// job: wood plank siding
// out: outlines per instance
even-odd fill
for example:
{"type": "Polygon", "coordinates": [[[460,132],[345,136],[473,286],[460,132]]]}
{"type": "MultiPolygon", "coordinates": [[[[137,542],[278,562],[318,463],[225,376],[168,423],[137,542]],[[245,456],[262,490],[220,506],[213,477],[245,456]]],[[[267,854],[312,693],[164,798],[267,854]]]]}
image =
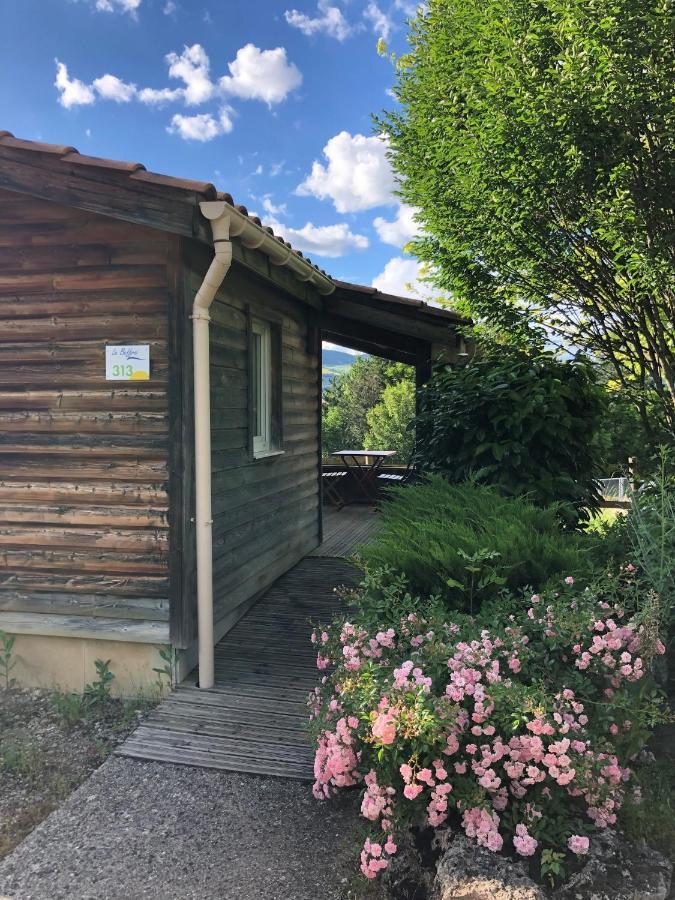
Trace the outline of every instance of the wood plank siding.
{"type": "Polygon", "coordinates": [[[67,620],[70,631],[125,638],[125,625],[132,619],[131,640],[167,640],[169,613],[168,445],[169,305],[170,250],[177,239],[152,229],[0,189],[0,628],[19,623],[36,633],[59,633],[67,620]],[[149,343],[152,375],[147,383],[105,382],[105,343],[149,343]]]}
{"type": "MultiPolygon", "coordinates": [[[[312,339],[308,307],[234,262],[210,310],[214,612],[217,637],[230,627],[243,610],[242,603],[259,594],[319,543],[319,512],[317,471],[319,423],[319,357],[312,339]],[[274,322],[281,330],[281,381],[283,452],[267,458],[253,459],[249,429],[247,324],[250,316],[274,322]]],[[[188,295],[192,296],[199,286],[212,256],[194,242],[186,242],[185,265],[188,295]]]]}

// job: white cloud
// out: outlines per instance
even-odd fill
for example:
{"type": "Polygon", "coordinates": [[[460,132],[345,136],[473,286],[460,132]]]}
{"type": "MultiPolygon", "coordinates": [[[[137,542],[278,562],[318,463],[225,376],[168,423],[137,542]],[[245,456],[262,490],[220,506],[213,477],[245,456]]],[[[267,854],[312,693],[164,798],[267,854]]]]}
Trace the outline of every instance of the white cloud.
{"type": "Polygon", "coordinates": [[[405,204],[401,204],[394,220],[389,221],[382,217],[377,217],[373,223],[381,242],[402,248],[418,234],[418,224],[414,221],[415,209],[405,204]]]}
{"type": "MultiPolygon", "coordinates": [[[[219,94],[231,94],[246,99],[260,99],[271,105],[284,99],[288,93],[302,83],[302,76],[296,66],[288,62],[285,48],[262,51],[251,43],[240,49],[234,61],[229,64],[230,75],[222,77],[218,86],[210,78],[210,59],[199,43],[184,47],[182,53],[169,53],[165,58],[168,68],[169,77],[183,82],[183,87],[141,88],[112,74],[107,73],[88,84],[69,76],[67,66],[57,60],[55,85],[59,92],[59,102],[65,107],[94,104],[98,98],[119,103],[128,103],[134,98],[144,104],[158,107],[180,100],[187,106],[198,106],[217,98],[219,94]]],[[[231,107],[223,106],[219,114],[209,113],[198,116],[174,116],[169,130],[193,140],[209,140],[216,135],[232,131],[231,107]]],[[[272,173],[279,174],[282,164],[272,173]]]]}
{"type": "Polygon", "coordinates": [[[288,62],[285,47],[262,51],[251,42],[238,50],[235,60],[227,64],[231,75],[221,77],[219,84],[222,91],[244,99],[257,99],[265,102],[269,105],[283,101],[290,92],[302,83],[302,75],[295,65],[288,62]]]}
{"type": "Polygon", "coordinates": [[[233,127],[229,108],[223,108],[217,119],[210,114],[202,114],[191,116],[186,116],[179,114],[174,115],[170,125],[166,130],[170,133],[177,134],[185,140],[207,142],[218,136],[231,132],[233,127]]]}
{"type": "Polygon", "coordinates": [[[183,94],[185,101],[188,105],[198,105],[207,101],[214,95],[215,87],[209,77],[209,58],[201,44],[195,44],[189,47],[185,46],[180,56],[175,53],[170,53],[166,56],[166,60],[169,65],[169,77],[181,79],[185,84],[183,94]]]}
{"type": "Polygon", "coordinates": [[[162,106],[166,104],[177,100],[183,97],[183,89],[179,88],[164,88],[160,89],[148,88],[144,88],[138,91],[137,97],[144,104],[156,106],[162,106]]]}
{"type": "Polygon", "coordinates": [[[394,257],[388,261],[383,270],[372,282],[372,286],[382,292],[429,301],[440,296],[438,292],[422,280],[425,274],[424,267],[420,262],[412,258],[394,257]]]}
{"type": "Polygon", "coordinates": [[[119,11],[129,14],[135,18],[143,0],[96,0],[95,7],[98,11],[111,12],[119,11]]]}
{"type": "Polygon", "coordinates": [[[369,243],[367,236],[353,233],[346,223],[324,226],[316,226],[309,221],[305,226],[299,229],[290,228],[285,226],[272,226],[276,232],[278,227],[282,235],[296,248],[307,254],[333,258],[340,257],[350,252],[368,249],[369,243]]]}
{"type": "Polygon", "coordinates": [[[386,153],[387,143],[379,137],[368,137],[358,134],[353,136],[344,130],[329,140],[323,150],[327,165],[314,161],[310,175],[296,188],[299,195],[312,195],[321,199],[331,198],[336,210],[341,213],[358,211],[394,202],[393,193],[396,185],[386,153]]]}
{"type": "Polygon", "coordinates": [[[263,208],[267,214],[272,216],[281,215],[285,215],[287,212],[287,205],[282,203],[277,205],[272,202],[270,194],[266,194],[262,199],[263,208]]]}
{"type": "Polygon", "coordinates": [[[328,0],[318,0],[317,9],[317,16],[313,18],[295,9],[285,11],[285,18],[288,24],[298,29],[308,37],[322,32],[340,41],[344,40],[352,33],[353,29],[338,7],[329,5],[328,0]]]}
{"type": "Polygon", "coordinates": [[[175,14],[178,10],[178,6],[175,0],[167,0],[162,10],[164,15],[171,16],[175,14]]]}
{"type": "Polygon", "coordinates": [[[125,82],[113,75],[106,74],[101,77],[94,80],[92,85],[101,98],[107,100],[112,100],[119,103],[125,103],[131,101],[136,94],[136,85],[125,82]]]}
{"type": "Polygon", "coordinates": [[[83,105],[92,105],[95,101],[95,93],[91,86],[85,84],[77,78],[70,79],[66,64],[56,61],[56,78],[54,83],[60,94],[58,101],[62,106],[68,109],[74,106],[83,105]]]}
{"type": "Polygon", "coordinates": [[[281,160],[283,161],[277,163],[273,163],[270,167],[270,171],[269,172],[270,176],[275,177],[282,173],[283,169],[284,169],[285,161],[281,160]]]}
{"type": "Polygon", "coordinates": [[[274,218],[270,218],[265,221],[265,225],[272,227],[275,233],[283,237],[292,244],[294,248],[307,254],[335,258],[341,257],[350,252],[368,249],[369,243],[367,236],[353,233],[346,223],[324,226],[317,226],[309,222],[301,228],[292,228],[281,223],[274,218]]]}
{"type": "Polygon", "coordinates": [[[401,10],[407,17],[411,18],[415,16],[419,10],[424,8],[425,4],[417,2],[413,2],[413,0],[395,0],[394,5],[395,8],[401,10]]]}
{"type": "Polygon", "coordinates": [[[373,32],[379,37],[388,40],[392,30],[393,30],[394,24],[387,14],[382,11],[374,0],[370,0],[363,13],[364,17],[371,23],[373,32]]]}

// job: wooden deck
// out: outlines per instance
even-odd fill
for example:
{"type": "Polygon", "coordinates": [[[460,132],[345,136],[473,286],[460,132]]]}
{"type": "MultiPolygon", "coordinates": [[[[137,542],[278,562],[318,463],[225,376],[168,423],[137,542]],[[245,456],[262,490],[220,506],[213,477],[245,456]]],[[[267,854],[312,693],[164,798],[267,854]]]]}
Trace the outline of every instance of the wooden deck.
{"type": "Polygon", "coordinates": [[[311,556],[348,558],[357,551],[359,546],[367,541],[377,529],[378,521],[377,512],[374,507],[363,505],[348,505],[339,510],[329,507],[324,507],[324,539],[322,544],[312,552],[311,556]]]}
{"type": "Polygon", "coordinates": [[[373,513],[366,508],[346,508],[339,512],[329,511],[324,521],[324,544],[275,583],[266,594],[217,645],[215,658],[216,684],[212,690],[199,690],[192,675],[153,711],[117,752],[126,756],[235,771],[307,780],[312,778],[313,759],[306,732],[307,715],[306,698],[317,682],[316,651],[309,639],[311,629],[308,619],[329,621],[340,607],[333,588],[359,580],[359,572],[341,556],[348,554],[367,537],[377,523],[373,513]]]}

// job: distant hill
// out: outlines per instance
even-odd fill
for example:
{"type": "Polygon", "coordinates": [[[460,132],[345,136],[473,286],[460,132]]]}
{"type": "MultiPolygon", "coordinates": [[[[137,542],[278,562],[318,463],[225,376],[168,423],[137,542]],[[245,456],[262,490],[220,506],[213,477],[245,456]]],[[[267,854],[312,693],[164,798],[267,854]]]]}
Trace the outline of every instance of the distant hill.
{"type": "Polygon", "coordinates": [[[322,372],[323,388],[326,388],[337,374],[347,371],[353,364],[357,357],[352,354],[342,351],[331,349],[323,349],[323,365],[322,372]]]}

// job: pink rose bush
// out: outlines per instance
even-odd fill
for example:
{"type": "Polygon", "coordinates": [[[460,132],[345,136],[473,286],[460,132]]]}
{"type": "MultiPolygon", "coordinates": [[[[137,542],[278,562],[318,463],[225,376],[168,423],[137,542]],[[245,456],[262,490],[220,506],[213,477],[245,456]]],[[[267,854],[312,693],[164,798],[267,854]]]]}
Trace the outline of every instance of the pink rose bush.
{"type": "Polygon", "coordinates": [[[556,591],[516,599],[506,595],[474,618],[458,614],[450,621],[436,611],[426,615],[402,590],[398,606],[395,597],[373,617],[367,588],[354,615],[315,632],[314,641],[320,645],[318,666],[325,674],[309,701],[312,733],[316,744],[314,795],[323,800],[341,788],[359,785],[363,788],[362,813],[373,827],[361,854],[361,872],[370,879],[386,869],[396,851],[398,835],[412,825],[459,829],[485,848],[530,857],[556,849],[577,856],[587,854],[593,831],[614,825],[631,777],[631,758],[642,748],[655,714],[649,662],[664,649],[657,636],[634,615],[635,583],[630,569],[583,590],[570,575],[556,591]]]}

